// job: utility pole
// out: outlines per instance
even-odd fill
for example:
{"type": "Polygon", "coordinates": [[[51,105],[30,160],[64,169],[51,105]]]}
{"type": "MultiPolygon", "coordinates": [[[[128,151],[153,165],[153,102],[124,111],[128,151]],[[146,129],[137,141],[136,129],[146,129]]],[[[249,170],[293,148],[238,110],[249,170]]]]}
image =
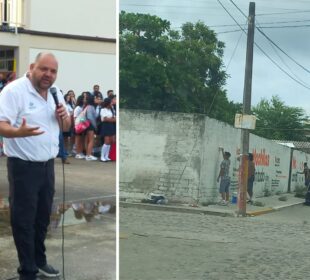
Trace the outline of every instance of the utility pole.
{"type": "MultiPolygon", "coordinates": [[[[249,9],[248,24],[247,43],[246,62],[245,71],[244,88],[243,97],[243,115],[251,115],[251,101],[252,79],[253,57],[254,36],[255,24],[255,2],[249,2],[249,9]]],[[[249,142],[249,130],[244,128],[241,130],[242,146],[241,153],[242,153],[241,157],[240,176],[239,181],[238,204],[238,215],[246,216],[247,185],[248,177],[248,164],[249,142]]]]}

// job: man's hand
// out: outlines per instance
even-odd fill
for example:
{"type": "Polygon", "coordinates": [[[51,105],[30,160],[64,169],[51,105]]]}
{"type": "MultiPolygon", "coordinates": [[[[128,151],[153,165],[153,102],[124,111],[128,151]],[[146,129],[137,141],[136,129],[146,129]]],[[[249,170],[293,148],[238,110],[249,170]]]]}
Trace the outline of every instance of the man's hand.
{"type": "Polygon", "coordinates": [[[217,177],[217,182],[219,182],[220,177],[217,177]]]}
{"type": "Polygon", "coordinates": [[[56,116],[58,120],[62,120],[60,119],[64,120],[68,118],[69,118],[69,116],[66,109],[63,105],[62,103],[59,103],[58,107],[56,109],[56,116]]]}
{"type": "Polygon", "coordinates": [[[40,127],[33,127],[27,126],[26,121],[23,117],[21,126],[17,128],[12,126],[9,122],[4,121],[0,121],[0,135],[1,135],[7,138],[26,137],[31,136],[35,136],[40,135],[44,133],[44,131],[39,131],[40,127]]]}
{"type": "Polygon", "coordinates": [[[25,118],[22,118],[22,122],[21,126],[17,129],[15,138],[16,137],[20,137],[35,136],[40,135],[44,133],[44,131],[39,131],[40,127],[33,127],[27,126],[25,118]]]}
{"type": "Polygon", "coordinates": [[[69,131],[71,126],[71,120],[66,108],[62,103],[59,103],[58,107],[56,109],[56,117],[60,126],[61,130],[64,131],[69,131]]]}

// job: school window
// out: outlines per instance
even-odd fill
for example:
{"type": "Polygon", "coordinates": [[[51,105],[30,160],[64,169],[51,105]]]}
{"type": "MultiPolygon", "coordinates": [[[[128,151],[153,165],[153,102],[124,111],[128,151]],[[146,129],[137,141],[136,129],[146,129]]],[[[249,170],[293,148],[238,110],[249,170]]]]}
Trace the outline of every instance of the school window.
{"type": "Polygon", "coordinates": [[[16,27],[22,26],[23,20],[23,10],[24,0],[0,0],[0,21],[1,25],[8,25],[13,27],[18,26],[16,27]]]}
{"type": "Polygon", "coordinates": [[[0,49],[0,71],[15,71],[14,66],[14,49],[0,49]]]}

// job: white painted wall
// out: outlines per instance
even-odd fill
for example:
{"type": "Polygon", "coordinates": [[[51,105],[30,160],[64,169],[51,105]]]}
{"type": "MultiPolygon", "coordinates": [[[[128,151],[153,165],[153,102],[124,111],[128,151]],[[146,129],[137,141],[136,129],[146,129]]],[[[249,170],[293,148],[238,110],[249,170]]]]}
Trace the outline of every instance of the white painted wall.
{"type": "Polygon", "coordinates": [[[303,187],[304,185],[304,175],[302,174],[297,173],[299,172],[303,172],[303,167],[305,162],[307,162],[309,167],[310,163],[309,161],[310,159],[310,155],[296,150],[293,151],[292,162],[292,167],[291,186],[291,190],[294,191],[296,187],[303,187]]]}
{"type": "Polygon", "coordinates": [[[116,0],[91,0],[87,1],[83,0],[55,0],[51,1],[43,0],[32,0],[27,2],[29,6],[26,22],[28,26],[25,27],[28,29],[49,32],[61,33],[79,35],[95,36],[109,38],[116,38],[116,0]]]}
{"type": "MultiPolygon", "coordinates": [[[[141,197],[150,192],[164,193],[171,199],[185,202],[200,201],[215,201],[219,198],[218,189],[219,185],[216,181],[222,156],[218,148],[223,147],[232,154],[230,170],[231,178],[231,192],[236,191],[238,187],[239,165],[238,159],[240,152],[241,134],[240,130],[218,121],[199,115],[174,113],[127,110],[120,110],[120,196],[141,197]]],[[[286,192],[288,188],[290,160],[290,148],[283,146],[271,141],[254,135],[250,135],[250,150],[254,155],[256,170],[256,176],[254,186],[254,197],[263,196],[266,189],[273,194],[280,192],[286,192]]],[[[304,153],[295,151],[294,155],[298,161],[298,167],[309,157],[304,153]]],[[[303,180],[302,175],[298,175],[299,180],[303,180]]]]}
{"type": "Polygon", "coordinates": [[[31,48],[29,51],[29,63],[33,62],[37,54],[42,51],[49,51],[56,55],[59,63],[59,70],[56,82],[55,83],[58,87],[62,89],[64,93],[71,89],[75,90],[76,96],[80,95],[83,91],[92,91],[94,84],[100,84],[100,91],[105,95],[108,89],[113,89],[115,92],[116,86],[116,56],[112,54],[107,54],[63,51],[31,48]]]}
{"type": "Polygon", "coordinates": [[[174,200],[182,200],[191,201],[198,196],[200,172],[200,159],[199,155],[201,147],[201,133],[198,128],[203,126],[203,119],[193,115],[156,112],[127,112],[121,113],[120,118],[122,124],[119,129],[120,133],[120,189],[125,193],[127,197],[143,197],[151,192],[164,193],[174,200]]]}
{"type": "Polygon", "coordinates": [[[290,160],[290,148],[278,144],[266,139],[259,137],[255,135],[251,135],[250,144],[250,150],[254,155],[254,159],[256,170],[256,176],[254,186],[254,192],[260,196],[264,194],[264,189],[268,190],[273,194],[280,192],[287,192],[288,189],[290,160]]]}

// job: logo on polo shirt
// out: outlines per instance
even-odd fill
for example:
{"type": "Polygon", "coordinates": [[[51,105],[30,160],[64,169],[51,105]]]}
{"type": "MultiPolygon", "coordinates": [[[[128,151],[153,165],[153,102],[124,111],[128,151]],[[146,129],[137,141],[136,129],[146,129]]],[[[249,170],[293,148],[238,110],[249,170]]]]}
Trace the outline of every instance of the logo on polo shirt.
{"type": "Polygon", "coordinates": [[[34,110],[36,107],[34,103],[32,102],[30,102],[28,108],[30,110],[34,110]]]}

